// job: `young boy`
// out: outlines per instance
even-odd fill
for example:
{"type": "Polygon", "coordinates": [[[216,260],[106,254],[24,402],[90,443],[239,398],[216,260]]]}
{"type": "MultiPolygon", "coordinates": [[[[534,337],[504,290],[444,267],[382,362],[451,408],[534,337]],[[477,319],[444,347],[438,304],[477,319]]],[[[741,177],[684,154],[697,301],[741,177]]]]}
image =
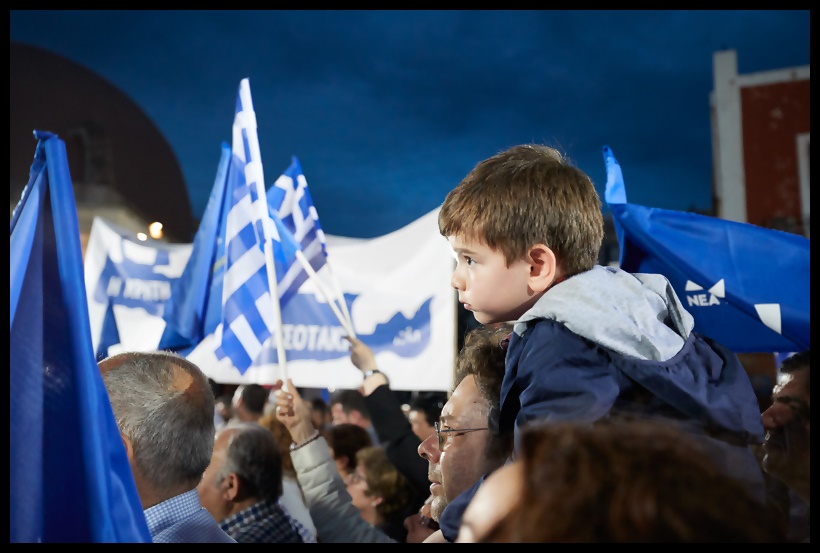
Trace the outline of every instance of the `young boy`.
{"type": "MultiPolygon", "coordinates": [[[[439,231],[450,243],[458,259],[451,281],[460,300],[482,325],[514,320],[514,329],[509,339],[500,405],[499,432],[514,432],[516,447],[520,428],[531,420],[594,422],[610,415],[664,416],[684,424],[721,451],[715,455],[730,474],[746,481],[761,494],[764,476],[748,444],[762,442],[763,430],[757,400],[746,372],[732,352],[693,332],[694,322],[663,275],[635,274],[596,264],[604,233],[600,199],[590,178],[551,147],[520,144],[479,163],[446,198],[439,213],[439,231]]],[[[455,539],[462,512],[480,483],[451,502],[441,517],[440,525],[447,540],[455,539]]]]}

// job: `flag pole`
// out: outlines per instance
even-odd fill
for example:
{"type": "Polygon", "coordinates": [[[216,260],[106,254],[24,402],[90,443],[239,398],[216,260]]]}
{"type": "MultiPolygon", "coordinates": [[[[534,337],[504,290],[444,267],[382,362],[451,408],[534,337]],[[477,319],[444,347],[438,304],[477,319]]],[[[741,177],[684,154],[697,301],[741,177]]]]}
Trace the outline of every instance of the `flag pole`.
{"type": "Polygon", "coordinates": [[[264,251],[265,251],[266,266],[270,290],[271,300],[276,331],[273,337],[276,341],[278,365],[283,383],[287,383],[288,375],[286,364],[286,356],[283,339],[281,309],[278,294],[278,285],[276,277],[274,260],[273,255],[273,247],[271,239],[266,239],[264,251]],[[270,285],[271,281],[274,284],[270,285]]]}
{"type": "MultiPolygon", "coordinates": [[[[255,184],[257,200],[254,204],[259,211],[257,215],[262,222],[261,227],[261,232],[264,243],[264,251],[269,290],[276,332],[271,335],[276,338],[278,364],[283,381],[287,383],[287,370],[282,328],[281,309],[278,294],[278,282],[276,276],[271,232],[270,227],[275,225],[269,214],[267,206],[260,147],[257,134],[257,123],[250,90],[249,81],[246,77],[240,81],[240,97],[242,98],[243,112],[246,118],[244,122],[247,127],[247,147],[250,155],[245,168],[247,182],[255,184]],[[270,225],[264,224],[265,219],[270,220],[270,225]]],[[[234,128],[234,147],[237,141],[237,132],[235,123],[234,128]]]]}
{"type": "Polygon", "coordinates": [[[333,285],[339,302],[343,312],[347,320],[351,337],[356,338],[354,327],[345,299],[337,278],[332,268],[328,257],[325,262],[328,271],[331,277],[331,281],[333,285]]]}
{"type": "Polygon", "coordinates": [[[301,250],[296,250],[295,254],[301,263],[311,279],[324,297],[327,302],[340,323],[348,334],[352,337],[356,337],[352,327],[352,323],[344,317],[324,286],[318,276],[301,250]]]}

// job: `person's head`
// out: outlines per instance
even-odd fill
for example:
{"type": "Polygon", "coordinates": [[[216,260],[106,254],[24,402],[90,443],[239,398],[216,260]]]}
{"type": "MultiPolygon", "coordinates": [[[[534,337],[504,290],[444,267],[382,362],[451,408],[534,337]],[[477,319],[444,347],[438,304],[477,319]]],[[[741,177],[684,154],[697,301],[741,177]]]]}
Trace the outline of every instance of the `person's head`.
{"type": "Polygon", "coordinates": [[[311,411],[311,418],[314,428],[315,428],[323,432],[332,424],[333,418],[330,409],[330,407],[324,399],[320,397],[315,397],[310,401],[311,411]]]}
{"type": "Polygon", "coordinates": [[[269,390],[258,384],[252,383],[245,385],[240,385],[235,391],[232,401],[232,408],[233,414],[238,421],[254,422],[258,420],[264,413],[265,406],[268,401],[269,394],[269,390]]]}
{"type": "Polygon", "coordinates": [[[209,464],[214,442],[214,397],[206,377],[196,365],[183,357],[170,351],[120,353],[102,360],[98,365],[125,447],[143,508],[147,508],[160,502],[195,488],[209,464]]]}
{"type": "Polygon", "coordinates": [[[288,476],[296,479],[296,472],[290,454],[290,445],[292,442],[290,432],[284,424],[276,416],[274,409],[264,415],[258,420],[258,424],[270,431],[276,441],[280,453],[283,476],[288,476]]]}
{"type": "Polygon", "coordinates": [[[810,349],[789,356],[780,366],[781,381],[773,388],[772,405],[762,413],[762,420],[765,431],[765,439],[762,449],[763,453],[762,466],[767,473],[779,479],[806,501],[810,500],[810,349]]]}
{"type": "Polygon", "coordinates": [[[350,423],[342,423],[334,425],[328,429],[326,439],[337,467],[338,471],[342,477],[347,477],[350,473],[356,469],[357,459],[357,452],[362,449],[373,445],[372,440],[368,432],[360,426],[350,423]]]}
{"type": "Polygon", "coordinates": [[[216,409],[219,414],[226,423],[232,418],[232,396],[228,395],[221,395],[216,400],[216,409]]]}
{"type": "Polygon", "coordinates": [[[465,308],[472,311],[477,321],[484,324],[517,320],[558,279],[591,269],[597,261],[604,234],[600,199],[590,178],[555,149],[541,145],[529,144],[512,147],[481,162],[447,195],[439,213],[439,231],[449,241],[457,257],[457,263],[451,282],[465,308]]]}
{"type": "Polygon", "coordinates": [[[434,424],[438,421],[444,401],[435,396],[420,396],[411,402],[407,416],[414,434],[422,441],[435,434],[434,424]]]}
{"type": "Polygon", "coordinates": [[[332,417],[332,423],[334,425],[347,423],[359,425],[366,429],[371,426],[370,414],[365,403],[363,395],[358,390],[350,389],[336,390],[331,396],[330,405],[332,417]]]}
{"type": "Polygon", "coordinates": [[[254,422],[234,422],[220,430],[217,434],[210,463],[197,488],[202,505],[218,522],[263,500],[277,502],[282,493],[282,459],[276,440],[269,430],[254,422]]]}
{"type": "Polygon", "coordinates": [[[428,461],[428,477],[431,483],[431,492],[434,497],[431,507],[432,518],[437,521],[444,509],[451,500],[469,488],[483,476],[503,464],[511,449],[511,437],[498,435],[496,419],[504,370],[505,351],[498,343],[511,332],[511,325],[502,325],[498,328],[480,327],[473,330],[465,337],[465,344],[458,356],[455,374],[456,387],[442,409],[439,424],[441,443],[436,435],[425,439],[418,448],[419,455],[428,461]]]}
{"type": "Polygon", "coordinates": [[[353,505],[358,508],[363,518],[372,524],[390,522],[397,526],[401,526],[406,515],[407,506],[412,498],[412,493],[406,479],[389,459],[384,448],[379,446],[366,446],[356,453],[357,460],[355,468],[346,479],[347,492],[351,495],[353,505]]]}
{"type": "Polygon", "coordinates": [[[592,425],[567,422],[534,421],[524,427],[518,457],[490,475],[478,490],[463,515],[457,542],[554,543],[572,542],[599,543],[651,542],[658,543],[734,542],[778,542],[785,538],[777,522],[739,482],[726,476],[704,447],[687,432],[673,423],[648,420],[622,420],[614,417],[592,425]]]}

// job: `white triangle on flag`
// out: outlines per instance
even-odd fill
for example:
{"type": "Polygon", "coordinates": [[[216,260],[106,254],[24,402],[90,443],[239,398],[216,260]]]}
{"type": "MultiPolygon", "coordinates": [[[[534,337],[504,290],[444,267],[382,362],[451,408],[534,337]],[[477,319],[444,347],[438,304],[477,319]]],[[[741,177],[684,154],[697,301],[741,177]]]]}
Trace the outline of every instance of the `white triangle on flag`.
{"type": "Polygon", "coordinates": [[[687,280],[685,286],[685,291],[689,292],[690,291],[696,291],[703,290],[703,287],[689,280],[687,280]]]}
{"type": "Polygon", "coordinates": [[[709,289],[709,293],[718,297],[723,298],[725,297],[725,288],[724,279],[722,279],[719,281],[709,289]]]}
{"type": "Polygon", "coordinates": [[[754,306],[761,321],[767,326],[779,334],[781,334],[781,320],[780,305],[775,303],[776,304],[755,304],[754,306]]]}

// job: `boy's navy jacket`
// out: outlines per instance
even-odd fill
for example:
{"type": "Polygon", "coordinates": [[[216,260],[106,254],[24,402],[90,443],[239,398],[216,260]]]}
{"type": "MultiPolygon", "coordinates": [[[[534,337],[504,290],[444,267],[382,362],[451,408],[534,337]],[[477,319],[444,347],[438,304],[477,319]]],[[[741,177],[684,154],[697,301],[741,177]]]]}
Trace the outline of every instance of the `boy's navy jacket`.
{"type": "MultiPolygon", "coordinates": [[[[749,445],[763,443],[763,429],[759,405],[748,375],[735,354],[717,343],[694,332],[694,320],[681,303],[667,279],[659,274],[632,274],[614,267],[597,266],[553,286],[515,324],[508,348],[501,397],[499,425],[500,432],[514,432],[517,450],[521,428],[530,421],[593,423],[616,413],[668,417],[687,427],[707,444],[716,448],[714,459],[728,474],[746,483],[751,493],[764,500],[764,476],[749,445]]],[[[449,503],[438,521],[446,539],[454,541],[464,510],[483,479],[449,503]]]]}

